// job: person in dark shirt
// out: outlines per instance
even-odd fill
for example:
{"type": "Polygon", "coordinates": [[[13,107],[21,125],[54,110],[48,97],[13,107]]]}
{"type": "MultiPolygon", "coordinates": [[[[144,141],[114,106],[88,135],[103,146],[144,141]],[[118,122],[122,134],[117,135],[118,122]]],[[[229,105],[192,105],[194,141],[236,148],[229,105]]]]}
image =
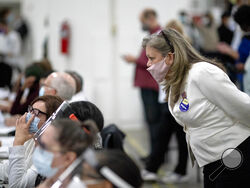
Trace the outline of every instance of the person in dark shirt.
{"type": "Polygon", "coordinates": [[[34,63],[30,65],[25,69],[25,78],[24,82],[20,87],[17,93],[17,95],[13,104],[11,108],[10,113],[12,115],[19,114],[23,114],[27,111],[28,107],[28,106],[39,94],[39,82],[40,78],[42,75],[44,70],[43,69],[40,65],[39,63],[34,63]],[[28,89],[28,94],[24,102],[22,99],[24,92],[25,89],[28,89]]]}
{"type": "Polygon", "coordinates": [[[224,12],[221,17],[221,24],[218,28],[218,31],[220,42],[224,42],[228,44],[229,45],[230,45],[233,37],[233,33],[234,34],[232,30],[230,30],[228,26],[230,17],[230,13],[228,12],[224,12]]]}
{"type": "MultiPolygon", "coordinates": [[[[146,52],[143,48],[138,58],[128,54],[123,56],[124,60],[129,63],[132,63],[136,65],[135,73],[134,86],[139,87],[140,89],[144,110],[145,118],[148,126],[150,138],[151,150],[150,155],[155,147],[154,145],[157,138],[157,134],[158,128],[157,124],[159,119],[160,113],[160,105],[158,102],[159,88],[157,83],[146,69],[147,69],[147,62],[148,60],[146,56],[146,52]]],[[[161,28],[157,20],[157,13],[152,9],[146,9],[141,12],[140,19],[142,26],[142,31],[146,31],[150,34],[156,33],[161,30],[161,28]]],[[[143,159],[148,159],[147,157],[143,159]]]]}
{"type": "Polygon", "coordinates": [[[249,34],[250,28],[250,23],[249,18],[250,12],[249,14],[250,8],[250,6],[248,5],[242,5],[236,12],[234,15],[234,20],[235,18],[236,23],[238,23],[243,32],[244,31],[238,50],[239,57],[236,62],[236,67],[238,71],[239,72],[237,76],[240,88],[243,92],[245,90],[243,84],[243,80],[246,73],[248,72],[245,67],[245,64],[249,56],[250,52],[250,32],[249,34]]]}

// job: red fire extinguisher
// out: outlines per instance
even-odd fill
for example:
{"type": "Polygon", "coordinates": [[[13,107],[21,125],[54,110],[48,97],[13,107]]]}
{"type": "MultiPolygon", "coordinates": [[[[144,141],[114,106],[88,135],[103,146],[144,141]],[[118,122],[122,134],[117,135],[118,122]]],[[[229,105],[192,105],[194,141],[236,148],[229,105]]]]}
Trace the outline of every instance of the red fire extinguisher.
{"type": "Polygon", "coordinates": [[[67,21],[64,21],[61,26],[60,34],[61,36],[60,35],[61,39],[61,53],[67,55],[69,55],[70,39],[70,27],[67,21]]]}

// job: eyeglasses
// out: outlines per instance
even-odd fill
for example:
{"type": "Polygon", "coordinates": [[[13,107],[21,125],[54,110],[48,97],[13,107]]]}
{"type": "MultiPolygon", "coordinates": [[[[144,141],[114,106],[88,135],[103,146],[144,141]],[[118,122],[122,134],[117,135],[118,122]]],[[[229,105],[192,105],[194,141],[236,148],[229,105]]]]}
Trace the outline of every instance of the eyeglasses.
{"type": "Polygon", "coordinates": [[[163,30],[158,34],[162,34],[162,35],[166,42],[169,46],[172,53],[174,53],[174,48],[171,42],[166,35],[163,30]]]}
{"type": "Polygon", "coordinates": [[[42,114],[46,115],[47,118],[48,114],[39,110],[40,109],[33,108],[30,104],[28,107],[28,112],[31,113],[32,113],[36,116],[40,115],[38,114],[42,114]]]}
{"type": "Polygon", "coordinates": [[[71,115],[69,114],[76,113],[72,110],[68,110],[68,109],[72,109],[70,107],[70,104],[66,101],[64,101],[57,109],[46,121],[33,136],[35,140],[37,140],[51,124],[52,121],[57,118],[69,117],[71,115]]]}

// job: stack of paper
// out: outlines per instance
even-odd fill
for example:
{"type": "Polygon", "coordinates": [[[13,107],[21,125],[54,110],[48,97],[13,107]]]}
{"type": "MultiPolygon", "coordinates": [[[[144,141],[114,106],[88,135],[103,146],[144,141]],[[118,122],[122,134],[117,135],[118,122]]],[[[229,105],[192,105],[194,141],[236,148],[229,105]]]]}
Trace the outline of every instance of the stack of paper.
{"type": "Polygon", "coordinates": [[[7,136],[1,136],[0,138],[1,146],[4,147],[12,147],[13,145],[14,139],[15,137],[14,136],[10,136],[6,137],[7,136]]]}
{"type": "Polygon", "coordinates": [[[0,147],[0,159],[7,159],[9,155],[9,147],[3,146],[5,147],[0,147]]]}

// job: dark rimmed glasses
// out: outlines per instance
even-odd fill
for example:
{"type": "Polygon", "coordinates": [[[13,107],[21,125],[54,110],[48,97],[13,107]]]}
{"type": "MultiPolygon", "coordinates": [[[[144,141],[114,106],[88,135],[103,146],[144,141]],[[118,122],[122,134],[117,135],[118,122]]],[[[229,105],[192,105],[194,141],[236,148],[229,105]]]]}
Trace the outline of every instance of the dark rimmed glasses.
{"type": "Polygon", "coordinates": [[[39,110],[40,109],[33,108],[30,104],[28,107],[28,112],[34,114],[35,116],[39,116],[39,114],[47,115],[46,116],[47,118],[48,114],[39,110]]]}

